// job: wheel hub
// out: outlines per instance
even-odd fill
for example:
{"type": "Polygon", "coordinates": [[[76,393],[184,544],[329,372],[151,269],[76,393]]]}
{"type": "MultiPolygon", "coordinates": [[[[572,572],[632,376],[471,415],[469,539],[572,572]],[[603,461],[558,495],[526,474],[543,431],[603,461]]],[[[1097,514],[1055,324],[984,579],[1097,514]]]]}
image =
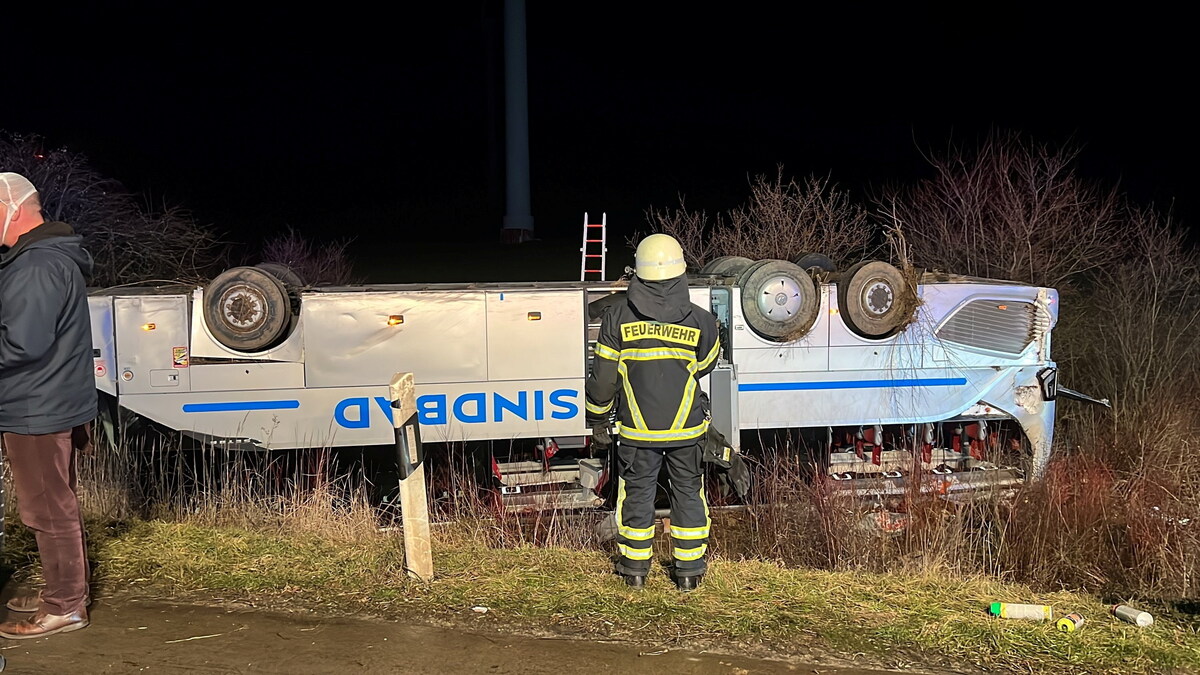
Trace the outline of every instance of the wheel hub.
{"type": "Polygon", "coordinates": [[[778,322],[784,322],[792,318],[801,308],[803,301],[800,288],[796,282],[788,277],[782,277],[766,281],[758,298],[758,306],[764,316],[778,322]]]}
{"type": "Polygon", "coordinates": [[[892,309],[895,301],[895,295],[891,285],[881,279],[872,279],[863,289],[863,308],[876,316],[882,316],[892,309]]]}
{"type": "Polygon", "coordinates": [[[231,288],[223,294],[220,301],[221,315],[226,325],[235,330],[242,332],[249,332],[261,326],[266,318],[266,301],[262,294],[252,287],[239,285],[231,288]]]}

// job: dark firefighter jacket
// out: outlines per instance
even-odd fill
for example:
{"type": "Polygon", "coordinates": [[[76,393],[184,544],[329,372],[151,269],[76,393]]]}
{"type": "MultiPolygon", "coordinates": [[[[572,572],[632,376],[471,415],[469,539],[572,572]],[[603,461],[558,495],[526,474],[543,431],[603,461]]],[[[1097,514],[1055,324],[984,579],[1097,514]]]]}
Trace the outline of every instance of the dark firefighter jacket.
{"type": "Polygon", "coordinates": [[[586,408],[589,423],[605,419],[618,400],[619,435],[625,444],[635,446],[677,447],[701,442],[708,428],[698,381],[715,367],[720,347],[716,321],[711,313],[690,302],[686,277],[650,283],[633,277],[626,294],[626,302],[614,305],[604,314],[596,347],[592,373],[586,384],[586,408]]]}

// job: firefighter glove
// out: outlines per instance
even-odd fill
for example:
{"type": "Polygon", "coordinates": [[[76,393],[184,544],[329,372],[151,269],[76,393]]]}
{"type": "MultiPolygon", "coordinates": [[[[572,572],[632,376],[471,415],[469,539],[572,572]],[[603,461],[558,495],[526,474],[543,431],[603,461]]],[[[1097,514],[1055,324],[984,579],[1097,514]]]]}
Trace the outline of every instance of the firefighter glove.
{"type": "Polygon", "coordinates": [[[592,425],[592,444],[597,446],[606,447],[612,446],[613,442],[609,426],[607,422],[592,425]]]}

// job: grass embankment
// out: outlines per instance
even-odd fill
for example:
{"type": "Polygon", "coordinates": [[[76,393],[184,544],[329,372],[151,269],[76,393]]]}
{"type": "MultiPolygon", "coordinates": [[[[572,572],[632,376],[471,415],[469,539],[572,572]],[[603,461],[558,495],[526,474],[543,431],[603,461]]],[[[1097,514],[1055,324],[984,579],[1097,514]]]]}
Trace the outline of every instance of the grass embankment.
{"type": "MultiPolygon", "coordinates": [[[[1119,622],[1093,597],[1070,593],[1036,594],[1027,588],[982,577],[960,578],[789,569],[762,561],[714,561],[702,589],[686,596],[676,592],[664,573],[656,573],[645,592],[628,590],[613,574],[605,553],[549,547],[489,548],[451,530],[439,531],[435,545],[436,578],[427,585],[404,577],[399,536],[383,534],[344,542],[317,536],[142,520],[121,527],[92,527],[91,552],[96,562],[98,594],[130,587],[183,597],[216,596],[226,600],[451,621],[525,632],[550,632],[656,642],[659,646],[706,647],[728,651],[759,649],[781,654],[862,654],[881,665],[1001,668],[1032,672],[1128,673],[1200,672],[1200,637],[1194,628],[1163,619],[1145,630],[1119,622]],[[984,614],[988,603],[995,600],[1053,604],[1057,613],[1080,612],[1088,621],[1077,633],[1058,633],[1053,624],[991,619],[984,614]]],[[[22,528],[12,528],[8,557],[19,566],[31,559],[32,540],[22,528]]]]}

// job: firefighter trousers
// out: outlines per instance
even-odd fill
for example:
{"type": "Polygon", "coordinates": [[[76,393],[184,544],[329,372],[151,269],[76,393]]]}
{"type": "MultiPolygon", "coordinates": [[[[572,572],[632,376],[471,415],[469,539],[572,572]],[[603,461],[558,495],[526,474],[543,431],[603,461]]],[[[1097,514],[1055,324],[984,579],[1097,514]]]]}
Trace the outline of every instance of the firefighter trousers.
{"type": "Polygon", "coordinates": [[[696,444],[674,448],[650,448],[618,444],[618,489],[616,509],[619,559],[616,566],[618,573],[628,575],[646,575],[649,571],[653,554],[655,497],[661,468],[666,463],[671,511],[671,527],[675,576],[698,576],[706,571],[705,557],[711,523],[704,490],[701,444],[696,444]]]}

